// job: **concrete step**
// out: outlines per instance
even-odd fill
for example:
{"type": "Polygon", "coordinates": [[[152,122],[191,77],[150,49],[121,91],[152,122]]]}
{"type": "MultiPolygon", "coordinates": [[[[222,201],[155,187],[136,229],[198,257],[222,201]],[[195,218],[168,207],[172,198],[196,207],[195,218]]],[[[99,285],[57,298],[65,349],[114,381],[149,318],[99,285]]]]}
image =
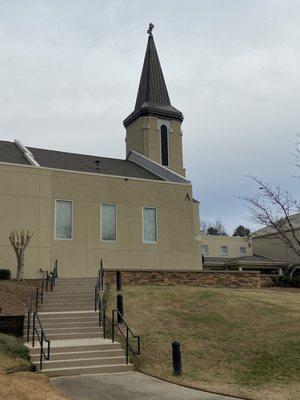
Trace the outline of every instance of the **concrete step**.
{"type": "Polygon", "coordinates": [[[56,299],[52,299],[48,301],[45,301],[40,307],[40,311],[43,307],[47,307],[49,306],[54,307],[69,306],[67,307],[74,305],[83,305],[92,306],[94,307],[95,302],[93,298],[86,299],[82,299],[78,298],[76,299],[66,299],[62,300],[56,299]]]}
{"type": "Polygon", "coordinates": [[[89,304],[85,305],[86,304],[72,305],[67,305],[61,304],[60,306],[44,305],[43,305],[39,308],[39,312],[53,312],[66,311],[64,312],[71,311],[92,311],[94,310],[94,306],[93,304],[89,304]]]}
{"type": "MultiPolygon", "coordinates": [[[[51,353],[60,354],[60,353],[79,352],[93,351],[112,350],[117,350],[121,349],[120,344],[116,342],[112,343],[110,339],[92,338],[86,338],[88,339],[66,340],[55,340],[51,342],[51,353]]],[[[34,348],[29,344],[25,344],[29,349],[31,355],[39,355],[40,349],[38,342],[34,348]]]]}
{"type": "Polygon", "coordinates": [[[44,297],[44,302],[47,303],[53,301],[66,301],[83,300],[81,301],[88,300],[94,300],[94,293],[92,293],[88,292],[90,293],[78,294],[79,293],[61,294],[55,293],[48,295],[44,297]]]}
{"type": "Polygon", "coordinates": [[[97,317],[93,318],[89,318],[83,319],[85,318],[73,319],[63,320],[59,318],[57,319],[41,320],[42,325],[46,327],[46,326],[53,327],[58,326],[56,327],[65,326],[70,326],[74,325],[81,326],[97,324],[99,320],[97,315],[97,317]]]}
{"type": "MultiPolygon", "coordinates": [[[[73,328],[90,328],[99,327],[99,318],[94,318],[96,319],[92,319],[83,321],[72,320],[71,322],[58,320],[58,321],[53,320],[51,321],[41,321],[43,329],[46,331],[49,329],[53,330],[54,329],[60,329],[66,328],[64,329],[73,328]]],[[[28,330],[27,329],[27,325],[28,324],[24,325],[24,331],[28,330]]],[[[33,325],[33,324],[31,322],[30,327],[31,330],[33,325]]],[[[39,327],[39,325],[36,326],[39,327]]]]}
{"type": "Polygon", "coordinates": [[[56,282],[64,282],[77,281],[81,282],[86,281],[86,282],[91,281],[96,281],[97,279],[97,273],[96,271],[95,275],[87,277],[86,276],[82,277],[78,277],[62,278],[58,278],[56,282]]]}
{"type": "MultiPolygon", "coordinates": [[[[75,327],[79,328],[83,327],[89,329],[87,328],[99,327],[99,322],[98,317],[97,319],[88,321],[83,321],[79,322],[76,320],[72,322],[61,321],[57,322],[42,322],[43,329],[47,331],[51,329],[58,328],[69,328],[75,327]]],[[[26,327],[24,324],[24,328],[26,329],[26,327]]]]}
{"type": "Polygon", "coordinates": [[[60,293],[58,294],[65,293],[86,293],[95,292],[95,286],[81,287],[77,286],[75,287],[58,287],[53,290],[53,292],[47,292],[45,293],[45,296],[47,296],[47,293],[50,295],[51,294],[55,294],[60,293]]]}
{"type": "MultiPolygon", "coordinates": [[[[60,333],[80,333],[91,332],[91,333],[98,332],[102,329],[98,326],[100,325],[96,325],[85,327],[87,326],[82,326],[78,327],[77,325],[73,326],[49,328],[46,328],[43,324],[43,328],[46,333],[46,335],[49,335],[55,333],[59,334],[60,333]]],[[[40,331],[39,327],[37,331],[40,331]]]]}
{"type": "MultiPolygon", "coordinates": [[[[43,362],[43,370],[46,370],[56,368],[80,367],[95,366],[93,365],[99,366],[121,364],[126,364],[126,359],[124,355],[117,357],[98,357],[83,359],[85,358],[78,359],[52,360],[47,361],[43,362]]],[[[38,366],[39,365],[39,361],[32,363],[38,366]]]]}
{"type": "MultiPolygon", "coordinates": [[[[87,288],[94,287],[97,285],[96,281],[92,282],[87,282],[89,283],[82,282],[74,283],[76,282],[56,283],[58,284],[54,287],[53,288],[53,292],[59,288],[69,288],[71,287],[80,289],[83,288],[87,288]]],[[[49,289],[48,290],[49,292],[49,289]]]]}
{"type": "MultiPolygon", "coordinates": [[[[96,279],[95,281],[85,282],[58,282],[57,280],[57,284],[53,287],[53,291],[60,287],[64,287],[71,286],[80,288],[81,287],[89,287],[98,285],[96,279]]],[[[49,292],[49,287],[48,290],[49,292]]],[[[51,288],[50,289],[51,291],[51,288]]]]}
{"type": "Polygon", "coordinates": [[[50,377],[61,376],[72,376],[90,374],[108,373],[125,372],[133,371],[133,364],[117,364],[115,365],[98,365],[77,367],[59,368],[48,369],[42,370],[42,374],[43,373],[50,377]]]}
{"type": "MultiPolygon", "coordinates": [[[[93,338],[102,338],[103,334],[99,328],[99,332],[83,332],[71,333],[73,332],[67,333],[50,333],[46,332],[45,331],[47,340],[51,340],[49,341],[56,340],[74,339],[93,338]]],[[[33,340],[32,339],[32,333],[29,337],[29,341],[33,340]]],[[[35,336],[36,340],[37,340],[36,334],[35,336]]]]}
{"type": "Polygon", "coordinates": [[[99,316],[97,312],[92,311],[83,314],[81,313],[72,313],[68,314],[64,313],[39,314],[40,319],[42,324],[53,323],[85,323],[94,322],[98,321],[99,316]]]}
{"type": "MultiPolygon", "coordinates": [[[[84,351],[68,352],[60,353],[50,352],[50,357],[51,361],[69,359],[67,360],[76,359],[100,358],[103,357],[120,357],[124,356],[124,351],[120,348],[121,349],[100,350],[84,351]]],[[[32,362],[39,362],[40,358],[40,354],[32,354],[30,357],[32,362]]]]}
{"type": "Polygon", "coordinates": [[[63,282],[61,281],[57,281],[56,285],[53,288],[54,291],[56,288],[63,287],[71,286],[76,287],[89,287],[96,286],[97,284],[97,280],[93,280],[95,281],[77,281],[79,282],[71,281],[67,281],[63,282]]]}
{"type": "Polygon", "coordinates": [[[64,293],[68,294],[73,293],[95,293],[95,286],[80,287],[78,286],[67,286],[65,287],[58,287],[50,294],[60,294],[64,293]]]}

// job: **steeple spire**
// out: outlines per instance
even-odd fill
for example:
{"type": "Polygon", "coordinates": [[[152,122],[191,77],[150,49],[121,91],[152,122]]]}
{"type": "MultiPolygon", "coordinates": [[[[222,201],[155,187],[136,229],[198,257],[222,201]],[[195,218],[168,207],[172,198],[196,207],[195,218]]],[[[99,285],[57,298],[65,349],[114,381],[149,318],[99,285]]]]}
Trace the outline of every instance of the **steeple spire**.
{"type": "Polygon", "coordinates": [[[139,87],[134,111],[122,122],[126,128],[130,124],[137,118],[140,116],[151,115],[155,115],[161,117],[167,117],[183,121],[183,116],[181,112],[171,105],[170,99],[156,49],[152,32],[154,26],[151,22],[147,31],[148,35],[148,40],[139,87]]]}

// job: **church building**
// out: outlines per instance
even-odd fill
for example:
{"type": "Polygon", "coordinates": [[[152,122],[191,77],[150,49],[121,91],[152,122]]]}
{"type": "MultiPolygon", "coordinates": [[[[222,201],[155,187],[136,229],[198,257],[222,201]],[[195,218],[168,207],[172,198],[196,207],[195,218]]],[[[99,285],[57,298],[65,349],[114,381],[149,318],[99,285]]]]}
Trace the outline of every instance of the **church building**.
{"type": "Polygon", "coordinates": [[[0,141],[0,268],[10,268],[14,277],[16,272],[16,258],[8,238],[10,231],[23,229],[35,232],[25,253],[24,278],[39,278],[42,270],[50,270],[57,258],[60,277],[78,277],[95,276],[99,266],[99,260],[103,259],[105,269],[113,269],[139,271],[196,271],[202,269],[201,247],[199,241],[199,204],[193,197],[192,183],[186,178],[183,162],[182,131],[183,114],[172,106],[156,49],[151,24],[148,31],[148,42],[134,110],[123,122],[126,132],[126,159],[117,159],[58,151],[25,146],[19,141],[0,141]]]}

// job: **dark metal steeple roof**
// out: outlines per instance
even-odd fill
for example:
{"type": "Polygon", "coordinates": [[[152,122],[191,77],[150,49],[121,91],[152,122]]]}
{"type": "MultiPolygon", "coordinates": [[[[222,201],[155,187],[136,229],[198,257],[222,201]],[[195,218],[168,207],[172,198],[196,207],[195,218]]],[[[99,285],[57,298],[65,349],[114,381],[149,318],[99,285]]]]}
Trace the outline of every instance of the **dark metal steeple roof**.
{"type": "Polygon", "coordinates": [[[144,115],[155,115],[163,117],[170,117],[170,118],[183,120],[183,116],[181,112],[171,105],[170,99],[159,60],[152,33],[153,28],[148,30],[148,41],[139,87],[134,111],[123,121],[124,126],[126,127],[137,118],[144,115]]]}

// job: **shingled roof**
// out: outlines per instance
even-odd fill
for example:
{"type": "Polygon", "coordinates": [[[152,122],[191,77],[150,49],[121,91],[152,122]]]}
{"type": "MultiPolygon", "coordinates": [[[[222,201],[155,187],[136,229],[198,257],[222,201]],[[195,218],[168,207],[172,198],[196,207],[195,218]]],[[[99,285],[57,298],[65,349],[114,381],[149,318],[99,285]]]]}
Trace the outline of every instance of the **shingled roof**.
{"type": "Polygon", "coordinates": [[[4,141],[0,141],[0,162],[4,162],[17,164],[21,164],[30,165],[30,164],[26,159],[23,152],[16,146],[14,142],[4,141]]]}
{"type": "MultiPolygon", "coordinates": [[[[30,147],[26,147],[32,154],[34,158],[41,167],[93,173],[97,173],[125,177],[139,178],[153,180],[162,180],[161,178],[153,174],[149,171],[131,161],[119,159],[100,157],[96,156],[72,153],[30,147]],[[99,171],[95,162],[95,161],[99,161],[99,171]]],[[[4,162],[17,164],[30,165],[24,156],[24,154],[14,142],[4,141],[0,141],[0,162],[4,162]]]]}
{"type": "Polygon", "coordinates": [[[123,121],[124,126],[126,127],[140,116],[148,114],[169,117],[175,119],[183,120],[183,114],[173,106],[171,104],[167,88],[156,49],[152,33],[149,33],[148,41],[138,92],[134,111],[123,121]]]}

